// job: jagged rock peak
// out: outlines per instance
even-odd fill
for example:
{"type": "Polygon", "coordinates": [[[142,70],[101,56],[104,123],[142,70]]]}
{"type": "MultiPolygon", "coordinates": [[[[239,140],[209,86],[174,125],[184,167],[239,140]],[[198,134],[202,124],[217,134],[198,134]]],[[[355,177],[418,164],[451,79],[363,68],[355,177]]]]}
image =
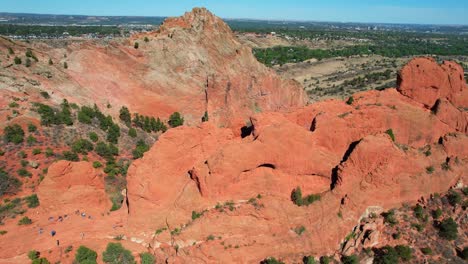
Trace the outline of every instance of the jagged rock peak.
{"type": "Polygon", "coordinates": [[[163,23],[160,28],[161,32],[167,31],[171,31],[177,28],[188,28],[192,29],[196,31],[203,31],[207,30],[214,29],[218,32],[231,32],[229,26],[220,18],[215,15],[205,8],[193,8],[191,12],[186,12],[183,16],[179,17],[175,17],[167,18],[163,23]]]}

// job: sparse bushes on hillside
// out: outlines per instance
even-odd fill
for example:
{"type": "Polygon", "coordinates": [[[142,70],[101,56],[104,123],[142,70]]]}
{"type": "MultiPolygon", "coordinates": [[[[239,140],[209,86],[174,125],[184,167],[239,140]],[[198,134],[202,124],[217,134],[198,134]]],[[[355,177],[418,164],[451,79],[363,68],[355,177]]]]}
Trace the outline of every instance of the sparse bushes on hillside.
{"type": "Polygon", "coordinates": [[[41,124],[45,126],[58,125],[64,124],[70,126],[74,124],[72,119],[70,107],[67,101],[65,99],[61,105],[61,110],[56,109],[44,104],[38,103],[34,103],[35,111],[38,112],[41,117],[41,124]]]}
{"type": "Polygon", "coordinates": [[[184,122],[184,119],[179,112],[175,112],[169,117],[169,121],[168,122],[170,126],[174,128],[175,127],[182,126],[184,122]]]}
{"type": "Polygon", "coordinates": [[[136,129],[132,127],[132,128],[129,129],[128,134],[130,137],[135,138],[137,137],[137,133],[136,129]]]}
{"type": "Polygon", "coordinates": [[[45,99],[49,99],[50,97],[51,96],[47,93],[49,92],[43,91],[40,92],[40,93],[43,98],[45,99]]]}
{"type": "Polygon", "coordinates": [[[382,213],[382,215],[384,218],[384,222],[390,224],[388,225],[393,226],[398,223],[395,216],[395,212],[394,210],[390,210],[390,211],[382,213]]]}
{"type": "Polygon", "coordinates": [[[54,155],[54,153],[52,149],[48,147],[45,152],[46,157],[50,157],[54,155]]]}
{"type": "Polygon", "coordinates": [[[462,197],[461,196],[458,192],[452,190],[451,189],[447,195],[447,198],[450,204],[450,205],[454,206],[458,204],[462,201],[462,197]]]}
{"type": "Polygon", "coordinates": [[[94,132],[90,132],[89,135],[90,140],[94,142],[97,142],[99,139],[98,135],[94,132]]]}
{"type": "Polygon", "coordinates": [[[32,173],[31,173],[27,170],[25,168],[21,168],[17,170],[18,175],[22,177],[31,177],[32,175],[32,173]]]}
{"type": "Polygon", "coordinates": [[[34,124],[30,123],[28,125],[28,132],[32,133],[37,131],[37,128],[34,124]]]}
{"type": "Polygon", "coordinates": [[[132,264],[136,263],[133,256],[130,251],[126,249],[119,243],[109,243],[107,246],[106,251],[103,252],[102,257],[102,258],[105,263],[114,264],[132,264]]]}
{"type": "Polygon", "coordinates": [[[264,259],[266,260],[261,261],[261,264],[285,264],[284,262],[280,261],[273,257],[269,257],[269,258],[264,259]]]}
{"type": "Polygon", "coordinates": [[[22,64],[22,62],[21,58],[17,57],[14,58],[14,62],[17,66],[18,65],[22,64]]]}
{"type": "Polygon", "coordinates": [[[341,258],[343,264],[359,264],[359,260],[357,256],[355,255],[351,255],[349,256],[343,256],[342,259],[341,258]]]}
{"type": "Polygon", "coordinates": [[[95,168],[99,168],[102,167],[102,163],[98,161],[94,161],[93,163],[93,167],[95,168]]]}
{"type": "Polygon", "coordinates": [[[80,246],[77,251],[75,257],[75,263],[78,264],[96,264],[97,262],[97,253],[94,251],[84,246],[80,246]]]}
{"type": "Polygon", "coordinates": [[[17,124],[15,124],[11,126],[6,126],[4,130],[4,138],[7,143],[21,144],[24,140],[24,136],[25,134],[23,129],[17,124]]]}
{"type": "Polygon", "coordinates": [[[384,132],[389,135],[393,142],[394,140],[395,142],[395,138],[394,133],[392,129],[388,129],[388,130],[384,132]]]}
{"type": "Polygon", "coordinates": [[[95,149],[97,154],[107,160],[109,160],[113,159],[113,156],[117,156],[119,152],[118,148],[114,145],[110,143],[108,144],[103,143],[105,142],[98,142],[95,149]]]}

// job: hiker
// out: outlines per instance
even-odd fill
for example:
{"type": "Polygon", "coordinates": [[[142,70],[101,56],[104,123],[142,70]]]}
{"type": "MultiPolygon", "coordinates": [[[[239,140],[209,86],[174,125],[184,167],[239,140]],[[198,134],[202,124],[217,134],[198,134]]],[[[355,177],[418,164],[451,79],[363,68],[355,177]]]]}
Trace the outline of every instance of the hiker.
{"type": "Polygon", "coordinates": [[[57,231],[53,230],[52,229],[51,234],[52,237],[55,236],[56,232],[57,231]]]}
{"type": "Polygon", "coordinates": [[[43,232],[43,228],[39,228],[39,234],[42,234],[43,232]]]}
{"type": "Polygon", "coordinates": [[[84,218],[86,217],[86,213],[84,212],[80,214],[82,215],[81,216],[84,218]]]}
{"type": "Polygon", "coordinates": [[[63,217],[61,216],[59,216],[58,219],[59,222],[62,222],[63,221],[63,217]]]}

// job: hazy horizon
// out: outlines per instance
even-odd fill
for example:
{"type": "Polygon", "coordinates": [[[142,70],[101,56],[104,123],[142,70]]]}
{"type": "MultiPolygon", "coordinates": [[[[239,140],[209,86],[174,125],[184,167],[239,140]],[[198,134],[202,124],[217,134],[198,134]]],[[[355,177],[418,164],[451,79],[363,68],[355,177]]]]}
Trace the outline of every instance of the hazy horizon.
{"type": "Polygon", "coordinates": [[[452,0],[441,1],[433,0],[407,2],[399,0],[383,0],[378,2],[369,0],[361,1],[353,1],[331,0],[326,3],[317,1],[295,0],[286,2],[277,0],[269,1],[256,1],[252,3],[246,0],[239,0],[234,3],[221,3],[213,0],[199,1],[188,0],[181,3],[165,3],[164,6],[158,5],[157,1],[138,0],[130,2],[121,0],[108,1],[72,0],[64,2],[53,0],[42,0],[40,6],[36,1],[26,0],[19,2],[3,3],[2,13],[17,13],[51,15],[116,16],[165,17],[179,16],[195,7],[205,7],[216,15],[225,19],[241,19],[264,20],[329,22],[368,23],[411,24],[442,25],[468,25],[468,17],[466,13],[468,9],[468,2],[462,3],[452,0]]]}

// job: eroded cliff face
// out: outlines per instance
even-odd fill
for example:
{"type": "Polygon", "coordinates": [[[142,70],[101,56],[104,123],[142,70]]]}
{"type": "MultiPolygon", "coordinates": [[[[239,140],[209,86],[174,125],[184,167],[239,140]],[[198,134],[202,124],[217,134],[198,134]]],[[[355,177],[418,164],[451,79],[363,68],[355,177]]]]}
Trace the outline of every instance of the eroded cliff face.
{"type": "MultiPolygon", "coordinates": [[[[351,106],[335,99],[311,105],[291,113],[260,113],[251,117],[251,133],[243,138],[239,136],[241,128],[218,128],[208,123],[198,127],[182,127],[165,134],[145,156],[130,169],[128,179],[128,193],[130,207],[129,230],[137,230],[146,225],[151,230],[165,227],[173,231],[152,236],[147,242],[151,245],[169,244],[178,248],[178,254],[154,250],[163,259],[169,257],[182,261],[196,261],[199,257],[204,260],[255,263],[267,256],[277,256],[299,262],[300,256],[330,254],[338,249],[341,241],[369,208],[382,211],[405,202],[414,202],[433,193],[446,191],[459,182],[465,182],[468,157],[465,148],[468,143],[465,126],[460,120],[467,105],[460,100],[453,106],[458,94],[467,90],[464,80],[453,89],[453,81],[440,84],[427,82],[408,84],[413,80],[423,80],[433,73],[409,70],[414,64],[437,69],[444,67],[429,59],[421,58],[412,61],[402,70],[399,91],[405,91],[405,96],[394,89],[357,93],[351,106]],[[299,207],[291,202],[291,191],[299,185],[304,195],[320,193],[321,199],[307,207],[299,207]],[[437,109],[443,109],[443,102],[455,108],[456,113],[430,109],[437,101],[441,102],[437,109]],[[299,237],[293,230],[302,225],[308,230],[299,237]],[[192,211],[205,212],[201,218],[191,220],[192,211]],[[424,97],[427,86],[435,90],[435,96],[428,94],[431,99],[424,97]],[[215,241],[205,241],[211,235],[216,237],[215,241]],[[430,157],[425,154],[427,149],[432,150],[430,157]],[[235,250],[225,245],[239,246],[235,250]],[[254,199],[259,193],[262,199],[254,199]]],[[[445,62],[452,70],[440,76],[449,79],[460,74],[461,68],[452,63],[445,62]]]]}

